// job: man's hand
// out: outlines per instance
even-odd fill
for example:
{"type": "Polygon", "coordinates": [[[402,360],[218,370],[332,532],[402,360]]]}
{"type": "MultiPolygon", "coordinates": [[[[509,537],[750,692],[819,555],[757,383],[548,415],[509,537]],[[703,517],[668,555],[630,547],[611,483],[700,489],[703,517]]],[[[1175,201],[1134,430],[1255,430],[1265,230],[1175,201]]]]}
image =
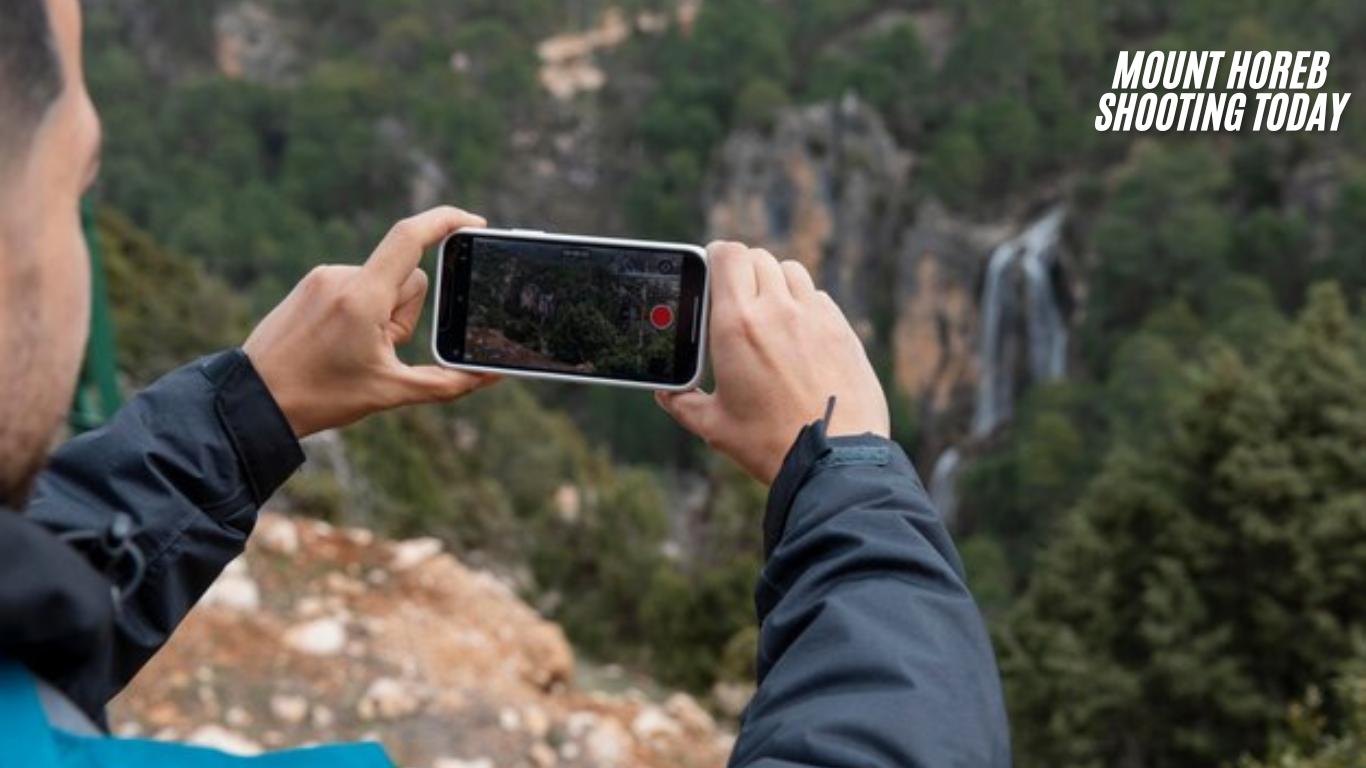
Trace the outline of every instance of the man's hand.
{"type": "Polygon", "coordinates": [[[414,335],[428,289],[428,279],[418,266],[425,250],[460,228],[485,226],[483,218],[446,206],[398,222],[363,267],[324,266],[314,269],[254,331],[243,347],[299,438],[325,430],[344,426],[381,411],[405,405],[453,400],[496,381],[496,377],[476,375],[430,366],[408,366],[399,359],[395,349],[414,335]]]}
{"type": "Polygon", "coordinates": [[[754,478],[771,485],[802,426],[821,418],[831,395],[839,400],[826,434],[834,436],[868,433],[889,437],[890,419],[885,395],[859,339],[830,295],[817,290],[806,268],[794,261],[778,262],[770,253],[733,243],[716,243],[709,247],[713,292],[709,341],[716,392],[660,393],[656,399],[681,425],[736,461],[754,478]]]}

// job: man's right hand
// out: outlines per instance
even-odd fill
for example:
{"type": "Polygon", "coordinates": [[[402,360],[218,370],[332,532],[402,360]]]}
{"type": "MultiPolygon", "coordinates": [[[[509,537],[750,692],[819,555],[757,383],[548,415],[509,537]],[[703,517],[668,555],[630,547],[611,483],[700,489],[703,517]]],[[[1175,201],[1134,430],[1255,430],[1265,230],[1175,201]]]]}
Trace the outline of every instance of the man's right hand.
{"type": "Polygon", "coordinates": [[[453,400],[497,381],[497,376],[468,373],[434,366],[410,366],[400,360],[396,348],[412,339],[428,292],[428,278],[419,265],[425,250],[461,228],[485,226],[485,219],[455,208],[442,206],[397,223],[364,266],[325,266],[315,269],[254,331],[243,347],[298,437],[347,425],[378,412],[402,406],[453,400]]]}
{"type": "Polygon", "coordinates": [[[868,433],[889,437],[890,419],[885,395],[858,336],[828,293],[818,291],[805,267],[794,261],[779,262],[768,252],[733,243],[713,243],[709,248],[713,295],[710,328],[710,345],[715,392],[659,393],[657,402],[683,426],[732,459],[756,479],[771,485],[802,426],[821,418],[831,395],[839,400],[826,434],[832,437],[868,433]]]}

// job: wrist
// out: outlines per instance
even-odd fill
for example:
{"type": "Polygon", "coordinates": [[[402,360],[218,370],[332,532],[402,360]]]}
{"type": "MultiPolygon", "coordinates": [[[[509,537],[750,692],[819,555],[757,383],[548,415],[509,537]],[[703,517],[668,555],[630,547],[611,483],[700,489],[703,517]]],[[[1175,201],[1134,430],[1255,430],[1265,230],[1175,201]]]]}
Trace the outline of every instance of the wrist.
{"type": "Polygon", "coordinates": [[[241,350],[277,407],[296,439],[301,439],[312,433],[307,429],[301,414],[304,409],[302,402],[294,396],[294,388],[285,376],[279,374],[271,364],[268,357],[257,350],[250,340],[241,350]]]}

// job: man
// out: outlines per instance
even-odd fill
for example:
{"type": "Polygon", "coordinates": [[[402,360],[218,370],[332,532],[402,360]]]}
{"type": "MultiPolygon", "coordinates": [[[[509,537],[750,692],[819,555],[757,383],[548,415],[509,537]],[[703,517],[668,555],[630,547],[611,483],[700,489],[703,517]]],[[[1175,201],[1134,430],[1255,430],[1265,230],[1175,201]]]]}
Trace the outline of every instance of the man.
{"type": "Polygon", "coordinates": [[[60,690],[93,719],[162,644],[222,569],[241,550],[259,507],[303,461],[297,439],[399,405],[454,399],[491,380],[431,367],[406,367],[394,351],[414,333],[428,285],[418,266],[425,245],[482,219],[452,209],[439,209],[398,224],[364,267],[326,267],[313,271],[240,350],[224,353],[175,372],[129,403],[107,429],[74,441],[56,454],[41,476],[50,440],[71,400],[88,324],[89,270],[77,203],[96,176],[100,139],[98,119],[84,86],[80,61],[80,21],[77,0],[8,0],[0,21],[0,503],[25,514],[0,513],[0,653],[18,660],[60,690]]]}
{"type": "MultiPolygon", "coordinates": [[[[0,513],[0,656],[16,659],[55,689],[49,695],[102,724],[104,707],[154,654],[228,561],[240,553],[261,505],[302,462],[298,439],[391,407],[459,398],[493,379],[400,362],[394,348],[412,336],[428,287],[419,263],[424,249],[460,227],[483,225],[480,218],[446,207],[397,224],[363,267],[323,267],[310,274],[243,345],[170,374],[126,405],[111,425],[47,455],[49,440],[72,396],[87,324],[89,275],[77,204],[97,173],[99,123],[82,81],[78,0],[8,0],[0,22],[0,505],[18,511],[0,513]]],[[[763,525],[768,558],[755,596],[761,622],[758,691],[744,721],[731,764],[749,766],[1008,766],[1007,730],[992,651],[953,546],[905,455],[890,440],[886,400],[859,341],[840,311],[801,266],[734,243],[711,247],[715,295],[711,341],[716,390],[661,396],[658,402],[681,423],[772,488],[763,525]]]]}

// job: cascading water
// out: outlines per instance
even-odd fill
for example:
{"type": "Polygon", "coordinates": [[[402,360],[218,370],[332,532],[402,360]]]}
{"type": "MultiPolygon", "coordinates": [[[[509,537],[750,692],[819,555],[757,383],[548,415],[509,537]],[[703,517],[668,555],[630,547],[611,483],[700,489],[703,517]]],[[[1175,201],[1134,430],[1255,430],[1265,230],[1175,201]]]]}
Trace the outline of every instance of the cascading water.
{"type": "Polygon", "coordinates": [[[945,526],[952,528],[957,505],[957,481],[962,452],[956,447],[950,447],[944,451],[936,462],[929,483],[928,492],[934,507],[938,511],[945,526]]]}
{"type": "MultiPolygon", "coordinates": [[[[1016,399],[1021,336],[1016,329],[1023,323],[1028,383],[1058,380],[1066,374],[1069,331],[1052,275],[1057,260],[1065,208],[1055,207],[1029,225],[1021,235],[998,246],[990,256],[980,302],[980,341],[977,353],[977,390],[970,439],[981,439],[991,434],[1012,416],[1016,399]]],[[[951,524],[956,515],[956,483],[965,463],[960,447],[950,447],[941,454],[930,477],[930,495],[946,524],[951,524]]]]}
{"type": "Polygon", "coordinates": [[[977,396],[971,434],[979,438],[989,435],[1012,415],[1016,390],[1018,335],[1012,332],[1014,323],[1025,322],[1030,382],[1057,380],[1064,375],[1069,337],[1068,330],[1051,277],[1065,213],[1062,208],[1055,208],[1032,224],[1018,237],[999,246],[992,254],[981,300],[981,344],[977,352],[978,368],[977,396]],[[1024,285],[1023,307],[1019,306],[1021,297],[1014,278],[1017,273],[1022,277],[1024,285]]]}

